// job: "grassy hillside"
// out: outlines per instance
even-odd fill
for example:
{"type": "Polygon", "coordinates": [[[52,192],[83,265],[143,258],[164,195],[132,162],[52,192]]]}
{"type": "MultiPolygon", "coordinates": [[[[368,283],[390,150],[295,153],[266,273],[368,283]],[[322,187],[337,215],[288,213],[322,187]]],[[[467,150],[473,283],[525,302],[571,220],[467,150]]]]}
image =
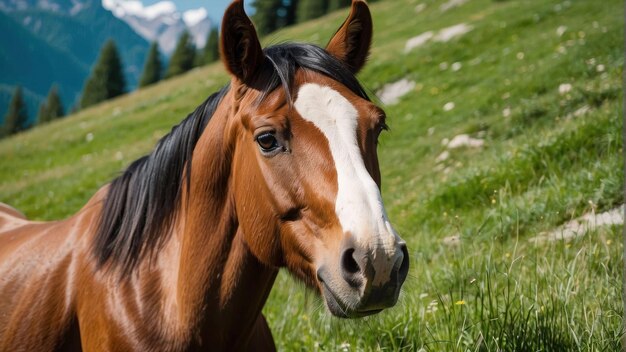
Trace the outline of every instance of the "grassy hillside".
{"type": "MultiPolygon", "coordinates": [[[[604,226],[567,241],[531,241],[538,236],[584,214],[605,212],[624,203],[623,143],[622,139],[623,1],[583,1],[539,0],[517,1],[472,0],[443,12],[444,0],[388,0],[371,5],[375,23],[375,44],[370,63],[359,77],[373,92],[404,77],[417,85],[395,105],[386,106],[392,132],[383,135],[379,153],[383,177],[383,193],[391,220],[410,246],[411,270],[397,308],[359,321],[334,320],[325,313],[321,301],[283,272],[279,277],[264,311],[281,350],[354,350],[505,351],[619,350],[623,311],[621,292],[623,260],[622,226],[604,226]],[[446,42],[431,40],[407,53],[404,46],[410,37],[464,23],[473,28],[470,32],[446,42]],[[441,141],[463,133],[484,140],[484,147],[447,150],[441,141]],[[450,154],[446,160],[437,160],[445,150],[450,154]]],[[[0,201],[14,205],[34,219],[55,219],[71,215],[102,185],[133,160],[151,149],[157,140],[227,80],[221,66],[213,65],[96,107],[61,121],[0,142],[0,201]]],[[[265,40],[268,44],[289,40],[325,43],[347,14],[343,11],[309,23],[282,31],[265,40]]]]}

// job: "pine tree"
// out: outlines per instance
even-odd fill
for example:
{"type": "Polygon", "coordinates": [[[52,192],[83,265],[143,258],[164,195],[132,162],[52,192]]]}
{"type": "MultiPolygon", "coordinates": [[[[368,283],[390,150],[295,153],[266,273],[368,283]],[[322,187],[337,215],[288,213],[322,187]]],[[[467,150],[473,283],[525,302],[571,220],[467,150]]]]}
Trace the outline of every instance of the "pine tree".
{"type": "Polygon", "coordinates": [[[28,125],[28,115],[26,105],[23,96],[22,88],[19,85],[15,90],[10,103],[9,108],[5,116],[3,130],[3,135],[10,135],[27,129],[32,127],[28,125]]]}
{"type": "Polygon", "coordinates": [[[64,109],[60,98],[58,94],[58,88],[54,84],[50,90],[47,97],[46,101],[41,103],[39,109],[37,118],[37,122],[40,124],[49,122],[56,119],[64,116],[64,109]]]}
{"type": "Polygon", "coordinates": [[[255,8],[255,13],[252,17],[256,28],[260,35],[266,35],[276,30],[296,23],[296,11],[299,0],[257,0],[252,4],[255,8]]]}
{"type": "Polygon", "coordinates": [[[49,122],[49,118],[50,116],[46,107],[46,102],[42,101],[39,106],[39,108],[37,116],[37,124],[41,124],[49,122]]]}
{"type": "Polygon", "coordinates": [[[328,5],[328,12],[334,11],[343,8],[350,6],[351,2],[351,0],[329,0],[328,5]]]}
{"type": "Polygon", "coordinates": [[[207,41],[203,50],[202,57],[202,64],[208,64],[217,61],[219,58],[219,35],[217,27],[212,27],[208,36],[207,41]]]}
{"type": "Polygon", "coordinates": [[[47,97],[45,108],[47,113],[49,116],[48,120],[50,121],[56,119],[63,117],[65,115],[63,106],[62,102],[58,93],[58,89],[55,84],[51,88],[47,97]]]}
{"type": "Polygon", "coordinates": [[[260,35],[266,35],[278,29],[278,12],[283,2],[282,0],[256,0],[253,4],[255,12],[251,19],[253,19],[257,30],[260,35]]]}
{"type": "Polygon", "coordinates": [[[302,22],[320,17],[326,13],[328,6],[328,0],[300,0],[298,4],[297,11],[297,21],[302,22]]]}
{"type": "Polygon", "coordinates": [[[167,78],[181,74],[193,68],[195,59],[196,51],[192,41],[192,39],[188,31],[184,31],[180,37],[174,52],[170,60],[166,75],[167,78]]]}
{"type": "Polygon", "coordinates": [[[283,5],[285,10],[284,13],[285,13],[284,26],[289,26],[295,24],[297,21],[297,9],[299,4],[299,0],[283,0],[283,5]]]}
{"type": "Polygon", "coordinates": [[[151,43],[151,45],[148,56],[144,65],[143,73],[142,73],[139,85],[140,87],[144,87],[153,84],[157,82],[161,79],[161,74],[162,68],[159,50],[157,41],[151,43]]]}
{"type": "Polygon", "coordinates": [[[108,40],[103,47],[98,60],[85,86],[81,100],[81,109],[115,97],[125,93],[125,81],[122,64],[116,47],[113,40],[108,40]]]}

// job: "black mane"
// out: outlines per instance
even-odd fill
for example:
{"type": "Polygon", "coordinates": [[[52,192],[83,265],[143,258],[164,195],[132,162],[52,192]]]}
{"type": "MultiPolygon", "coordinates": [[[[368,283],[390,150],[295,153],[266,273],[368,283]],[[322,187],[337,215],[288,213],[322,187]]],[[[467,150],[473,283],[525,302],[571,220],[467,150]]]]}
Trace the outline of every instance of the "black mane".
{"type": "MultiPolygon", "coordinates": [[[[192,113],[160,140],[150,154],[136,160],[118,177],[111,182],[97,227],[93,249],[100,268],[109,262],[115,267],[119,267],[123,275],[130,273],[144,256],[153,253],[164,243],[169,228],[173,224],[182,192],[183,177],[189,178],[191,165],[184,171],[192,156],[195,146],[220,102],[230,89],[228,85],[213,94],[192,113]]],[[[367,94],[353,74],[345,65],[324,50],[314,45],[288,43],[269,47],[264,50],[266,57],[265,63],[258,80],[261,84],[262,98],[280,86],[284,89],[290,102],[295,71],[300,68],[318,72],[339,82],[364,99],[368,99],[367,94]]]]}

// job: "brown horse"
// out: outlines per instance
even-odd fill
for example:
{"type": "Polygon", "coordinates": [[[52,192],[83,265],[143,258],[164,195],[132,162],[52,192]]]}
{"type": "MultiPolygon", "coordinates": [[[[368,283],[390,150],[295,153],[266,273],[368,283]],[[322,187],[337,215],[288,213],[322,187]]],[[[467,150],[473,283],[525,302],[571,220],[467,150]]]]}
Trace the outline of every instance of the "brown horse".
{"type": "Polygon", "coordinates": [[[263,50],[241,1],[234,1],[226,11],[222,27],[221,50],[223,62],[232,76],[231,84],[212,96],[163,138],[149,155],[133,162],[122,175],[96,193],[78,213],[63,221],[44,223],[28,222],[17,210],[0,206],[0,351],[88,350],[92,351],[275,350],[273,339],[261,311],[281,266],[321,293],[331,314],[349,319],[374,314],[395,304],[408,270],[408,250],[387,219],[380,193],[380,174],[376,151],[378,135],[385,129],[385,114],[369,100],[355,76],[367,60],[372,34],[371,16],[365,1],[354,1],[349,16],[325,49],[306,44],[281,44],[263,50]]]}

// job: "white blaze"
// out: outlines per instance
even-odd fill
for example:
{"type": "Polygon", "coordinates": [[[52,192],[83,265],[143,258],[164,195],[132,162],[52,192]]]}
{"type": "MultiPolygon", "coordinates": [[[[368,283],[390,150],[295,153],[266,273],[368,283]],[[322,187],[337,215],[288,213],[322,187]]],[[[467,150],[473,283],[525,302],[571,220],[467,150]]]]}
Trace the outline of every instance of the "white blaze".
{"type": "Polygon", "coordinates": [[[328,140],[332,156],[335,164],[338,181],[338,192],[336,200],[335,209],[343,231],[351,233],[357,245],[370,251],[376,272],[374,284],[388,280],[393,264],[388,261],[396,252],[396,234],[387,217],[379,189],[365,167],[358,145],[357,136],[358,111],[343,95],[331,88],[309,83],[300,88],[295,105],[296,110],[306,120],[311,122],[322,131],[328,140]],[[385,258],[376,258],[381,254],[385,258]]]}

